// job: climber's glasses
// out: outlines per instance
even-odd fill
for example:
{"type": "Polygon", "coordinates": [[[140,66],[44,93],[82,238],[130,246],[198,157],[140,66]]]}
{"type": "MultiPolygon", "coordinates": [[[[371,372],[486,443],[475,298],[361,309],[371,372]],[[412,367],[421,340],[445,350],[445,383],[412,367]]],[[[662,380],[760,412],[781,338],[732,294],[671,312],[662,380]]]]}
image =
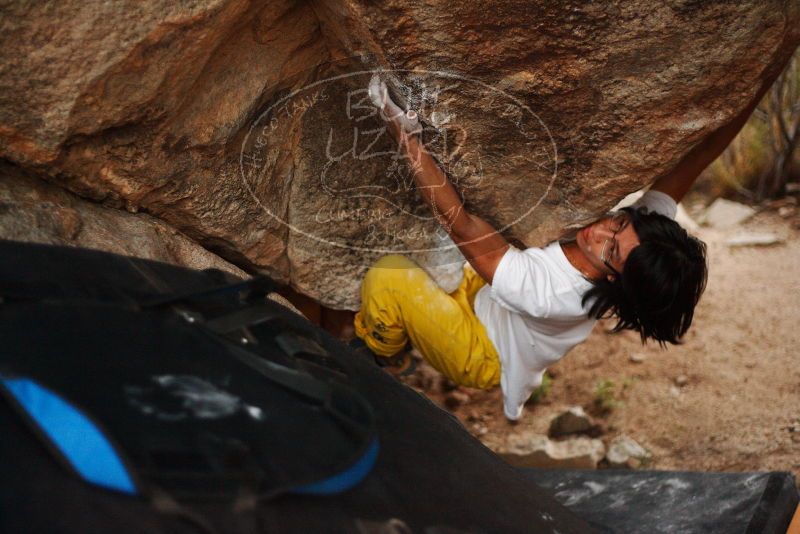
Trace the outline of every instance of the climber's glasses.
{"type": "Polygon", "coordinates": [[[617,234],[626,228],[630,223],[630,217],[627,212],[622,211],[614,214],[611,218],[609,224],[609,229],[612,233],[612,237],[605,240],[600,254],[600,259],[615,275],[620,276],[620,273],[611,265],[610,260],[615,257],[619,257],[619,245],[616,238],[617,234]]]}

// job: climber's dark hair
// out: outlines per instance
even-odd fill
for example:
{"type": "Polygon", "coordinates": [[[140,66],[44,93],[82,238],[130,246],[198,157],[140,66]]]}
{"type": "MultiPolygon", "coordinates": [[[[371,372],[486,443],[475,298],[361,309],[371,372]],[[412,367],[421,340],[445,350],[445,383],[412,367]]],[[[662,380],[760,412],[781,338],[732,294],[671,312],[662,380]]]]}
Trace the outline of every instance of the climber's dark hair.
{"type": "Polygon", "coordinates": [[[691,325],[695,307],[705,289],[707,278],[706,244],[691,236],[676,221],[657,213],[649,213],[646,208],[623,208],[631,216],[631,223],[641,243],[630,252],[622,273],[611,281],[605,278],[594,282],[594,287],[583,296],[583,305],[595,298],[588,315],[596,319],[615,316],[618,321],[612,332],[628,329],[638,331],[644,344],[647,339],[654,339],[663,347],[667,343],[678,344],[691,325]]]}

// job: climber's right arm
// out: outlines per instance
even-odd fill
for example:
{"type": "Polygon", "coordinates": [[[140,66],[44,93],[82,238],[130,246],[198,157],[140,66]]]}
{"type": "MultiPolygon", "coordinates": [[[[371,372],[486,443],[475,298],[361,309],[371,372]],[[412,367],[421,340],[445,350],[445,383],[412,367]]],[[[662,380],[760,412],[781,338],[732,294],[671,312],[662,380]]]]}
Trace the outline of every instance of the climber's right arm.
{"type": "Polygon", "coordinates": [[[379,111],[380,116],[386,121],[388,131],[398,143],[411,168],[417,188],[439,222],[448,233],[475,270],[486,282],[491,284],[497,267],[509,246],[508,242],[489,223],[466,211],[460,196],[432,156],[425,149],[421,140],[417,135],[420,130],[418,118],[413,111],[406,112],[391,100],[385,83],[377,76],[372,77],[368,90],[370,98],[379,111]]]}
{"type": "Polygon", "coordinates": [[[423,198],[430,207],[437,220],[448,233],[475,270],[487,283],[491,284],[497,267],[509,246],[505,238],[490,224],[479,217],[466,211],[460,196],[432,156],[427,151],[418,136],[405,133],[397,124],[390,127],[394,136],[403,144],[417,187],[423,198]]]}

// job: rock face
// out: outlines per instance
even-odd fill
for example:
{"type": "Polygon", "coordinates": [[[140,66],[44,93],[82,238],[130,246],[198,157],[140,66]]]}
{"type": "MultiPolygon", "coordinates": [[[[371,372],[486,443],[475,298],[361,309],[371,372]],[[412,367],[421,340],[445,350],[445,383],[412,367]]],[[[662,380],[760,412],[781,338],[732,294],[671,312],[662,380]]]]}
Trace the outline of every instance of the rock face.
{"type": "Polygon", "coordinates": [[[435,273],[447,288],[457,282],[459,253],[441,233],[409,182],[408,172],[364,98],[367,81],[374,70],[381,69],[397,99],[418,110],[425,126],[425,141],[448,172],[470,208],[527,246],[540,245],[597,216],[625,195],[671,170],[705,137],[730,122],[772,82],[800,41],[800,3],[775,0],[744,0],[737,2],[654,1],[533,3],[507,0],[486,3],[456,2],[237,0],[111,2],[66,0],[58,3],[13,3],[3,7],[0,58],[0,157],[75,193],[114,208],[146,212],[242,268],[262,270],[329,306],[353,309],[357,304],[359,279],[370,263],[385,252],[406,252],[435,273]]]}
{"type": "MultiPolygon", "coordinates": [[[[170,263],[197,269],[218,269],[245,278],[247,273],[210,252],[165,223],[146,214],[133,214],[90,203],[58,187],[23,173],[19,168],[0,162],[0,237],[11,240],[94,249],[170,263]]],[[[269,298],[299,313],[293,305],[276,293],[270,293],[269,298]]]]}
{"type": "Polygon", "coordinates": [[[248,276],[242,270],[211,253],[163,222],[146,214],[132,214],[88,202],[58,187],[23,173],[17,168],[0,162],[0,236],[5,239],[46,244],[73,246],[94,249],[186,266],[197,269],[216,268],[241,277],[248,276]]]}

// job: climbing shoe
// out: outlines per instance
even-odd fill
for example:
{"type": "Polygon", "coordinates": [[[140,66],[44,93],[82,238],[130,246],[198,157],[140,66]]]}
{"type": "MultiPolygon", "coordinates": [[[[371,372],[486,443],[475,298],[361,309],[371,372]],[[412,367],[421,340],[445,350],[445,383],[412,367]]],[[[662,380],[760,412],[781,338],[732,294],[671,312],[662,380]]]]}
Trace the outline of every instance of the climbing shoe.
{"type": "Polygon", "coordinates": [[[386,371],[394,376],[407,376],[413,373],[416,369],[416,359],[412,356],[410,352],[402,351],[394,355],[387,357],[375,356],[376,363],[386,371]]]}
{"type": "Polygon", "coordinates": [[[417,364],[416,360],[409,351],[404,350],[392,356],[385,357],[375,354],[365,343],[362,339],[356,337],[348,343],[349,347],[358,354],[364,354],[371,358],[375,364],[382,368],[390,374],[394,376],[407,376],[413,373],[416,369],[417,364]]]}

